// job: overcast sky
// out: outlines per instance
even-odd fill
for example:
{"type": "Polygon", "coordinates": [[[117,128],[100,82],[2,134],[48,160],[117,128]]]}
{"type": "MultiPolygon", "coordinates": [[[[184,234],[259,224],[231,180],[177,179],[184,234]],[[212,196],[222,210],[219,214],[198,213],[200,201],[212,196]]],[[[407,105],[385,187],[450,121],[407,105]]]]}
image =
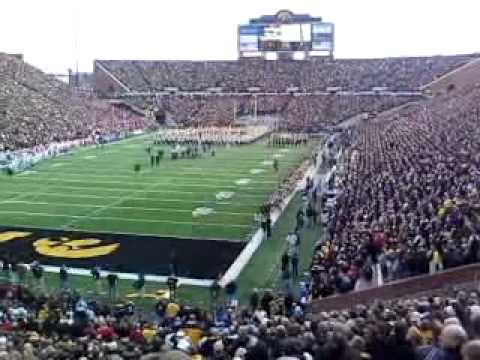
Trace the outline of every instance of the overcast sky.
{"type": "Polygon", "coordinates": [[[77,58],[80,71],[92,71],[93,59],[130,59],[211,60],[235,59],[237,55],[237,25],[247,22],[249,18],[276,13],[280,8],[320,16],[326,21],[336,23],[336,57],[374,57],[449,54],[480,52],[480,0],[200,0],[0,0],[0,52],[23,53],[27,61],[47,72],[65,72],[67,68],[75,68],[77,58]]]}

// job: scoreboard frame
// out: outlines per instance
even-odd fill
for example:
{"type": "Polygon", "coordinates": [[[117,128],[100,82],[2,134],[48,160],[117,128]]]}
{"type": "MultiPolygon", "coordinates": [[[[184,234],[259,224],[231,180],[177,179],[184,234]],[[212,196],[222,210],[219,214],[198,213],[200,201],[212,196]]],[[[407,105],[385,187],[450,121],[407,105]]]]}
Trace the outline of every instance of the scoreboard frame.
{"type": "Polygon", "coordinates": [[[321,17],[313,17],[307,14],[295,14],[288,10],[281,10],[273,15],[265,15],[258,18],[252,19],[246,24],[239,25],[237,31],[237,42],[238,58],[243,58],[260,57],[268,60],[272,53],[275,58],[290,58],[295,59],[298,54],[302,55],[301,58],[307,58],[311,56],[327,56],[333,58],[334,48],[334,40],[335,28],[333,23],[323,21],[321,17]],[[282,42],[281,36],[282,34],[281,29],[282,25],[298,25],[300,32],[300,40],[296,41],[282,42]],[[302,25],[308,25],[309,29],[308,40],[303,41],[302,25]],[[270,50],[264,47],[266,41],[270,41],[273,46],[270,50]],[[272,35],[272,40],[264,40],[266,30],[271,37],[272,35]],[[323,32],[318,30],[323,28],[323,32]],[[278,40],[274,37],[278,35],[278,40]]]}

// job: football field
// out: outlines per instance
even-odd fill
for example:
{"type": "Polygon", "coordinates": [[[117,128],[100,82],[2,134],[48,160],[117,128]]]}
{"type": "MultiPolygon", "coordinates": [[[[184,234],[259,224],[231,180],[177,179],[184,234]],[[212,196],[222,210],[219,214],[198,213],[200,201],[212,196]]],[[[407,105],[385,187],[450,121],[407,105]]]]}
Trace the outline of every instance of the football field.
{"type": "Polygon", "coordinates": [[[247,145],[216,148],[216,154],[202,153],[200,158],[171,160],[168,147],[163,147],[165,154],[158,167],[151,168],[150,161],[145,149],[151,142],[146,135],[107,145],[103,148],[87,148],[43,162],[29,170],[13,176],[0,175],[0,226],[14,226],[34,228],[164,236],[194,239],[223,239],[235,241],[245,241],[255,228],[254,215],[282,180],[309,155],[309,148],[304,146],[281,149],[268,147],[262,143],[247,145]],[[272,163],[275,158],[279,160],[279,172],[274,172],[272,163]],[[135,164],[141,164],[141,172],[135,173],[133,169],[135,164]]]}

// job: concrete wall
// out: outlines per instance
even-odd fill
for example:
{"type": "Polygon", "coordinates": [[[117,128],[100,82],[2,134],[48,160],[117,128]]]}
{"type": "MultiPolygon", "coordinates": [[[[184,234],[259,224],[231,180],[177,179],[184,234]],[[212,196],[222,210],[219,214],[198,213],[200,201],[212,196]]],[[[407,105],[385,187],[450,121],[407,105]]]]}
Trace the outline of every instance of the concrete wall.
{"type": "Polygon", "coordinates": [[[367,290],[349,293],[345,295],[330,297],[313,302],[310,307],[310,312],[314,314],[324,311],[329,311],[346,309],[358,304],[364,304],[371,303],[374,299],[385,300],[390,300],[405,296],[438,289],[448,286],[452,286],[475,281],[480,278],[480,265],[478,263],[444,271],[444,272],[433,275],[426,275],[418,276],[397,281],[380,287],[367,289],[367,290]]]}

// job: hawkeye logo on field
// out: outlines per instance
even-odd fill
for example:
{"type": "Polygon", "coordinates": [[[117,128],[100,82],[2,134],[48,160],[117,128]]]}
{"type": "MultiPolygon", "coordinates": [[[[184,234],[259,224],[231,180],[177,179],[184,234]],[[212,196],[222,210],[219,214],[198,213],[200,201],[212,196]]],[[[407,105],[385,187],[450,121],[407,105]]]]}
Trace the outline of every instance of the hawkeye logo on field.
{"type": "Polygon", "coordinates": [[[101,245],[102,241],[98,239],[86,239],[72,240],[67,237],[63,237],[58,241],[51,240],[48,238],[43,238],[34,242],[33,245],[38,253],[45,256],[74,259],[83,258],[90,258],[107,255],[113,253],[119,246],[119,244],[101,245]]]}
{"type": "MultiPolygon", "coordinates": [[[[170,275],[173,265],[180,276],[193,277],[201,279],[213,279],[226,270],[244,248],[244,243],[226,240],[195,238],[179,238],[172,236],[159,236],[135,234],[126,234],[111,232],[98,232],[64,229],[49,229],[28,227],[0,226],[0,259],[20,263],[30,263],[37,260],[43,265],[58,266],[66,265],[72,268],[89,269],[99,264],[103,269],[125,273],[139,273],[161,275],[170,275]],[[209,257],[208,263],[201,260],[209,257]]],[[[206,216],[213,213],[213,208],[201,207],[195,210],[196,217],[206,216]]]]}
{"type": "MultiPolygon", "coordinates": [[[[41,255],[49,257],[71,259],[85,259],[108,255],[116,251],[121,245],[117,243],[103,245],[103,241],[95,238],[75,239],[65,236],[63,236],[58,239],[54,239],[47,237],[41,237],[34,240],[32,244],[34,251],[41,255]]],[[[21,240],[29,237],[36,236],[33,232],[11,231],[0,232],[0,244],[8,242],[21,240]]]]}

